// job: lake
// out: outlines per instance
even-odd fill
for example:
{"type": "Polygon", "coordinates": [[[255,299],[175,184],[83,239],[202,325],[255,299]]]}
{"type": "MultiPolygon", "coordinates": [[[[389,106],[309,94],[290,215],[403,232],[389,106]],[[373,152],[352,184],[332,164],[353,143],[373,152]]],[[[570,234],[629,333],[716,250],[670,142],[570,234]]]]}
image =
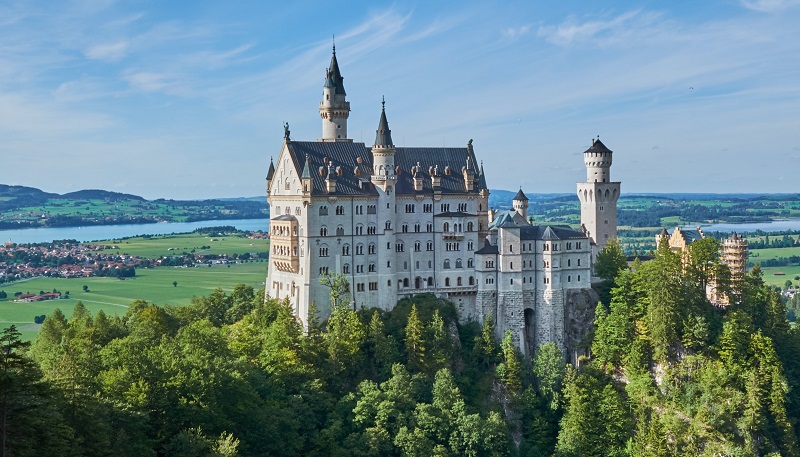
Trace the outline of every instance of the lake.
{"type": "MultiPolygon", "coordinates": [[[[767,222],[743,223],[721,223],[701,225],[703,232],[738,232],[736,233],[753,232],[760,230],[767,232],[778,232],[792,230],[800,230],[800,219],[787,219],[783,220],[775,220],[767,222]]],[[[684,227],[693,229],[697,226],[688,225],[684,227]]]]}
{"type": "Polygon", "coordinates": [[[115,239],[140,235],[156,235],[191,232],[199,228],[217,226],[233,226],[241,230],[247,231],[268,230],[269,219],[234,219],[232,220],[216,220],[189,222],[174,222],[139,224],[108,225],[75,227],[32,228],[9,230],[0,230],[0,242],[29,243],[53,242],[53,240],[74,239],[82,242],[89,241],[115,239]]]}

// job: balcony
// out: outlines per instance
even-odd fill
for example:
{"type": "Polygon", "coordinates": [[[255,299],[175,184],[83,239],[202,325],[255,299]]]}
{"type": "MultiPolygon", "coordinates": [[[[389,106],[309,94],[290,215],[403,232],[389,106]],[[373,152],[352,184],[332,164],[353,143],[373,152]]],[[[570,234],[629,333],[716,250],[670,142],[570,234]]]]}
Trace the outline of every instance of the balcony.
{"type": "Polygon", "coordinates": [[[446,231],[447,232],[442,232],[443,234],[443,239],[446,240],[463,240],[464,236],[464,232],[460,232],[446,231]]]}

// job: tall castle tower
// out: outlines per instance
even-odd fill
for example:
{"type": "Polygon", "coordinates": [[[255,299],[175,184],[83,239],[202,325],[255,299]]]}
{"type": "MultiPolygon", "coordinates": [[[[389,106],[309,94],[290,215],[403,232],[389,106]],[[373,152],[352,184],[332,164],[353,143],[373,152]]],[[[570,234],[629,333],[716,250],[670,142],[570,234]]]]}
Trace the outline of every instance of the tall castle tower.
{"type": "Polygon", "coordinates": [[[512,201],[512,207],[523,219],[527,220],[527,215],[529,203],[529,199],[527,197],[520,187],[520,189],[512,201]]]}
{"type": "Polygon", "coordinates": [[[587,178],[586,182],[577,183],[577,192],[581,205],[581,226],[595,246],[593,256],[605,247],[609,239],[617,237],[617,203],[620,193],[620,182],[611,182],[610,173],[610,168],[612,164],[612,151],[605,146],[599,139],[592,140],[592,146],[584,152],[584,160],[587,171],[587,178]]]}
{"type": "Polygon", "coordinates": [[[322,121],[322,137],[319,141],[353,141],[347,138],[347,121],[349,117],[350,105],[346,100],[346,94],[343,83],[343,78],[340,72],[334,44],[330,66],[327,70],[322,99],[319,110],[322,121]]]}

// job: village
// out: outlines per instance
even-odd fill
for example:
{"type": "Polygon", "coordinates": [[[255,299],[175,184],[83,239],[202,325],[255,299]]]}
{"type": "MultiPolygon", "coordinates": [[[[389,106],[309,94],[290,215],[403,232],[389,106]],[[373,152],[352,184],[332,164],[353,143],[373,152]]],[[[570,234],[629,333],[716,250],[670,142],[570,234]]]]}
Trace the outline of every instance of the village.
{"type": "MultiPolygon", "coordinates": [[[[22,244],[7,242],[0,247],[0,284],[6,284],[38,277],[67,278],[79,278],[97,276],[125,279],[136,275],[136,269],[161,266],[188,267],[217,264],[228,264],[241,260],[258,258],[263,254],[257,253],[228,255],[204,252],[205,245],[199,252],[184,252],[153,258],[119,253],[119,246],[115,244],[81,243],[71,240],[50,243],[22,244]]],[[[52,299],[57,298],[54,293],[38,299],[52,299]]],[[[29,300],[35,297],[23,297],[29,300]]]]}

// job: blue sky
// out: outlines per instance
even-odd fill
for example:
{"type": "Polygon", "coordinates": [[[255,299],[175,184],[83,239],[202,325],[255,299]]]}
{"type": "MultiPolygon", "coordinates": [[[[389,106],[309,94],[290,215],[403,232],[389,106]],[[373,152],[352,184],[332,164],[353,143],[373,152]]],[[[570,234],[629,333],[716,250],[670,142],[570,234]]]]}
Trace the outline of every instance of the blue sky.
{"type": "Polygon", "coordinates": [[[523,189],[529,192],[572,192],[584,175],[581,153],[597,135],[615,152],[611,178],[622,181],[624,193],[667,192],[798,192],[796,177],[800,154],[800,0],[740,0],[604,2],[578,0],[557,2],[341,2],[97,1],[82,0],[55,2],[0,2],[0,154],[5,183],[32,186],[55,192],[100,188],[155,198],[200,198],[262,195],[269,158],[280,153],[284,121],[290,122],[293,139],[314,140],[322,133],[318,107],[333,34],[351,108],[350,138],[372,143],[384,95],[395,144],[402,146],[463,146],[472,138],[492,188],[523,189]]]}

